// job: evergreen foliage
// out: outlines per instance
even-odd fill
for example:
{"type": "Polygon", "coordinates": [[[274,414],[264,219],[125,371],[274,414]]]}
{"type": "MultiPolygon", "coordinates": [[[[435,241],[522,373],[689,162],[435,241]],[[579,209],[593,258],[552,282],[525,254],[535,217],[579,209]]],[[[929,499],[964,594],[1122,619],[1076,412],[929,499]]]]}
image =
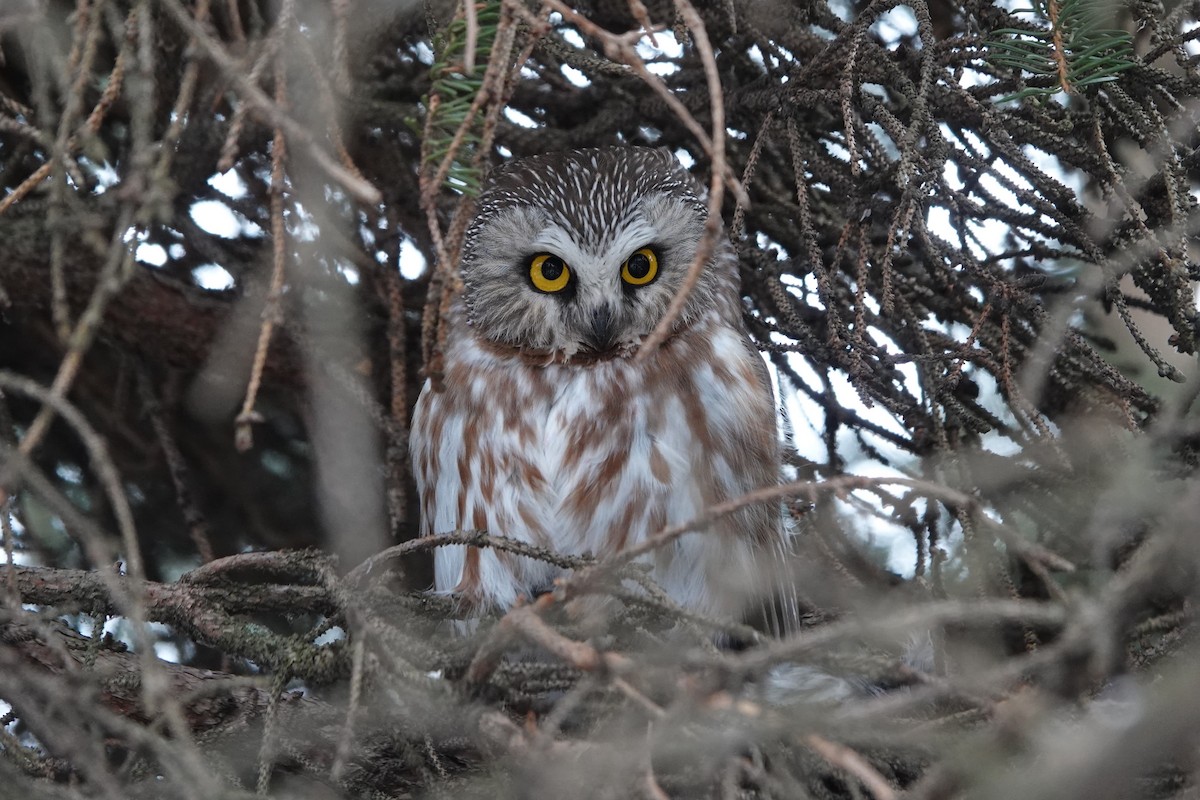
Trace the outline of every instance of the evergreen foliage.
{"type": "Polygon", "coordinates": [[[1026,98],[1053,95],[1060,91],[1069,94],[1081,93],[1087,87],[1115,81],[1121,72],[1136,67],[1132,36],[1129,32],[1104,27],[1114,8],[1113,4],[1103,0],[1042,0],[1033,2],[1032,7],[1014,12],[1033,16],[1034,21],[1021,28],[1004,28],[993,32],[996,37],[987,43],[988,59],[992,64],[1006,66],[1032,75],[1037,84],[1001,98],[1001,102],[1026,98]]]}
{"type": "Polygon", "coordinates": [[[1200,715],[1194,617],[1200,585],[1196,267],[1200,3],[1042,1],[1021,12],[988,2],[588,0],[399,3],[338,0],[55,0],[0,7],[0,540],[0,773],[6,793],[28,798],[251,797],[1192,798],[1200,715]],[[406,425],[420,382],[438,377],[439,321],[457,286],[454,259],[480,180],[504,159],[557,149],[622,144],[668,147],[713,193],[740,261],[746,323],[778,377],[788,484],[764,501],[787,505],[804,631],[774,642],[738,621],[697,618],[670,606],[636,565],[544,552],[488,530],[417,540],[406,425]],[[514,551],[573,571],[550,593],[503,616],[449,629],[462,608],[428,592],[430,550],[447,542],[514,551]]]}

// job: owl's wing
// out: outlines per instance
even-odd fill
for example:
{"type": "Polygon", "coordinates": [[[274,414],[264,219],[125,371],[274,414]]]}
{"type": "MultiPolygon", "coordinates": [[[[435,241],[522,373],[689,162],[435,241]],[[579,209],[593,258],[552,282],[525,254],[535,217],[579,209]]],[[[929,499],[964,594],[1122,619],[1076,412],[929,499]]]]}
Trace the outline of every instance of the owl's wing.
{"type": "MultiPolygon", "coordinates": [[[[497,381],[474,375],[437,393],[427,381],[414,410],[410,439],[412,464],[422,512],[421,527],[422,536],[469,530],[482,531],[553,550],[545,535],[548,506],[542,499],[547,487],[535,457],[539,447],[527,431],[528,401],[518,402],[519,390],[505,379],[497,381]]],[[[533,589],[549,584],[556,570],[548,564],[495,549],[452,545],[435,550],[435,590],[460,595],[468,602],[482,608],[507,608],[533,589]]]]}

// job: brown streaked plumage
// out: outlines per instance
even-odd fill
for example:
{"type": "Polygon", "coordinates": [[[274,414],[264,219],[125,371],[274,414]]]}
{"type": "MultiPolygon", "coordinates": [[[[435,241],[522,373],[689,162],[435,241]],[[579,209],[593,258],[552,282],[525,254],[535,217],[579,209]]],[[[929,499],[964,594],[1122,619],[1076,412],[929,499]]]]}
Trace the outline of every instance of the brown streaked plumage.
{"type": "MultiPolygon", "coordinates": [[[[666,150],[627,148],[586,150],[527,158],[500,169],[484,191],[466,239],[461,268],[465,288],[448,313],[442,389],[425,385],[412,424],[412,454],[425,535],[476,527],[565,553],[603,555],[639,543],[663,527],[691,520],[708,507],[779,480],[774,403],[767,370],[742,325],[735,258],[727,242],[720,241],[665,344],[643,362],[632,357],[677,292],[703,234],[706,211],[698,186],[666,150]]],[[[653,576],[674,600],[701,613],[736,615],[771,586],[784,546],[778,510],[759,504],[725,518],[703,533],[690,534],[648,557],[653,576]]],[[[481,607],[501,608],[551,584],[557,570],[545,564],[504,553],[453,545],[436,553],[436,586],[481,607]]]]}

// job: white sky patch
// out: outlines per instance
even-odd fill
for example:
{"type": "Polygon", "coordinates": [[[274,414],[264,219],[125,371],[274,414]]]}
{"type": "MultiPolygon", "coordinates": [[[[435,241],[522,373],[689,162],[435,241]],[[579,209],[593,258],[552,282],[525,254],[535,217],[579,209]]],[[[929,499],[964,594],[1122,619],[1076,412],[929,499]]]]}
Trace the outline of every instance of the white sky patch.
{"type": "MultiPolygon", "coordinates": [[[[864,404],[847,376],[839,370],[830,370],[828,380],[839,404],[880,427],[901,435],[905,435],[909,432],[897,419],[880,404],[876,403],[870,408],[864,404]]],[[[893,446],[880,442],[880,448],[886,450],[891,450],[893,446]]]]}
{"type": "MultiPolygon", "coordinates": [[[[18,566],[40,566],[31,553],[14,550],[12,557],[12,563],[18,566]]],[[[15,518],[11,521],[15,535],[21,535],[24,529],[15,518]]],[[[9,563],[6,553],[0,552],[0,564],[5,564],[9,563]]],[[[30,604],[22,604],[22,608],[28,611],[36,611],[37,607],[30,604]]],[[[4,540],[0,537],[0,543],[4,540]]]]}
{"type": "Polygon", "coordinates": [[[776,43],[773,49],[774,53],[772,55],[772,64],[777,63],[776,54],[789,63],[795,63],[796,61],[795,55],[788,49],[776,43]]]}
{"type": "Polygon", "coordinates": [[[870,122],[866,124],[867,129],[871,131],[883,146],[885,153],[891,160],[896,161],[900,160],[900,150],[891,137],[882,126],[874,122],[870,122]]]}
{"type": "Polygon", "coordinates": [[[957,146],[964,146],[977,155],[982,154],[984,157],[991,152],[986,143],[976,134],[970,130],[963,130],[953,131],[947,126],[942,126],[943,133],[947,134],[952,143],[957,139],[962,143],[957,146]]]}
{"type": "Polygon", "coordinates": [[[208,184],[230,198],[235,199],[240,199],[246,196],[248,188],[235,169],[231,168],[225,172],[216,174],[209,178],[208,184]]]}
{"type": "MultiPolygon", "coordinates": [[[[777,261],[786,260],[789,256],[787,250],[781,245],[773,240],[765,234],[757,231],[755,239],[757,246],[762,252],[773,254],[777,261]]],[[[790,276],[780,276],[783,277],[792,277],[790,276]]]]}
{"type": "Polygon", "coordinates": [[[951,161],[947,161],[944,165],[943,172],[943,178],[950,188],[956,191],[961,191],[965,184],[961,181],[957,164],[951,161]]]}
{"type": "Polygon", "coordinates": [[[120,176],[112,166],[106,162],[100,164],[96,164],[85,159],[80,160],[91,168],[92,175],[97,183],[94,192],[97,195],[102,194],[109,188],[120,182],[120,176]]]}
{"type": "MultiPolygon", "coordinates": [[[[911,362],[901,362],[894,365],[903,378],[903,382],[906,390],[919,400],[923,397],[916,364],[911,362]]],[[[884,332],[872,326],[868,326],[867,331],[871,338],[885,351],[891,354],[898,355],[904,351],[896,344],[884,332]]],[[[901,432],[905,432],[902,425],[888,412],[885,416],[896,424],[900,424],[901,432]]],[[[877,309],[873,312],[879,314],[877,309]]],[[[868,295],[867,300],[872,300],[868,295]]]]}
{"type": "MultiPolygon", "coordinates": [[[[964,370],[965,374],[973,380],[980,388],[978,403],[1002,422],[1012,427],[1019,427],[1013,410],[1005,402],[1000,392],[997,379],[992,374],[968,364],[964,370]]],[[[988,436],[994,435],[997,431],[991,431],[988,436]]]]}
{"type": "MultiPolygon", "coordinates": [[[[1033,186],[1023,175],[1018,172],[1005,160],[998,158],[993,161],[993,167],[1007,179],[1016,185],[1018,189],[1028,190],[1032,190],[1033,186]]],[[[1030,211],[1029,207],[1018,201],[1015,194],[1006,188],[1005,190],[1012,199],[1011,205],[1016,208],[1030,211]]],[[[986,179],[991,176],[983,176],[986,179]]]]}
{"type": "MultiPolygon", "coordinates": [[[[359,232],[363,239],[366,249],[379,253],[379,249],[376,245],[376,239],[374,231],[365,222],[361,222],[359,226],[359,232]]],[[[381,216],[379,223],[380,229],[384,229],[386,222],[381,216]]]]}
{"type": "Polygon", "coordinates": [[[583,88],[592,85],[590,79],[580,70],[568,64],[564,64],[561,68],[561,72],[564,76],[572,85],[583,88]]]}
{"type": "Polygon", "coordinates": [[[413,48],[414,55],[421,64],[430,65],[434,64],[435,54],[429,45],[422,41],[418,41],[413,48]]]}
{"type": "Polygon", "coordinates": [[[205,264],[192,269],[192,275],[197,285],[205,289],[218,291],[232,289],[235,283],[233,276],[222,267],[216,264],[205,264]]]}
{"type": "Polygon", "coordinates": [[[947,207],[930,205],[926,217],[926,227],[939,238],[949,242],[957,242],[959,233],[951,223],[950,211],[947,207]]]}
{"type": "Polygon", "coordinates": [[[79,468],[79,464],[69,464],[65,462],[54,468],[54,474],[59,476],[63,480],[69,483],[83,483],[83,470],[79,468]]]}
{"type": "Polygon", "coordinates": [[[679,71],[678,65],[672,62],[680,58],[683,53],[683,48],[671,31],[664,30],[654,33],[654,40],[657,44],[652,43],[649,35],[643,36],[636,45],[636,51],[641,58],[648,62],[656,60],[658,63],[647,63],[647,70],[653,74],[661,76],[667,76],[679,71]]]}
{"type": "MultiPolygon", "coordinates": [[[[793,446],[800,455],[818,461],[825,448],[822,437],[823,415],[822,409],[806,395],[795,389],[790,390],[785,380],[784,384],[785,394],[783,402],[793,428],[793,446]]],[[[806,360],[798,357],[788,357],[788,364],[807,384],[814,387],[820,385],[819,379],[806,360]]],[[[771,366],[772,373],[775,367],[771,366]]]]}
{"type": "Polygon", "coordinates": [[[653,43],[649,35],[644,36],[636,43],[636,49],[639,56],[644,59],[648,59],[664,57],[674,59],[681,57],[683,53],[683,47],[675,37],[673,31],[664,30],[655,33],[653,43]]]}
{"type": "Polygon", "coordinates": [[[1081,172],[1075,169],[1065,170],[1062,163],[1057,157],[1048,154],[1038,148],[1031,145],[1024,145],[1022,149],[1023,154],[1040,170],[1059,180],[1072,189],[1077,193],[1082,193],[1088,183],[1081,172]]]}
{"type": "Polygon", "coordinates": [[[645,141],[652,143],[657,142],[661,137],[661,131],[650,126],[639,126],[639,133],[645,141]]]}
{"type": "MultiPolygon", "coordinates": [[[[559,31],[563,40],[574,47],[581,49],[585,48],[585,41],[579,32],[573,28],[564,28],[559,31]]],[[[558,21],[562,21],[560,15],[558,21]]],[[[551,16],[552,21],[554,15],[551,16]]]]}
{"type": "Polygon", "coordinates": [[[860,85],[860,90],[865,93],[877,97],[882,100],[886,100],[889,94],[886,88],[880,84],[872,82],[865,82],[860,85]]]}
{"type": "MultiPolygon", "coordinates": [[[[1191,56],[1200,55],[1200,41],[1193,39],[1184,44],[1185,51],[1191,56]]],[[[1200,22],[1193,20],[1188,20],[1181,25],[1181,33],[1186,34],[1196,29],[1200,24],[1200,22]]]]}
{"type": "Polygon", "coordinates": [[[339,261],[335,263],[335,270],[351,285],[357,285],[361,279],[360,273],[357,267],[348,263],[339,261]]]}
{"type": "MultiPolygon", "coordinates": [[[[952,222],[950,210],[944,206],[930,205],[926,215],[926,224],[929,231],[940,239],[957,248],[961,240],[976,258],[983,259],[1002,250],[1005,238],[1011,230],[1009,223],[994,219],[969,219],[962,223],[968,226],[968,231],[960,231],[952,222]]],[[[1030,209],[1019,201],[1013,192],[998,182],[993,176],[985,175],[980,178],[980,183],[1001,202],[1014,209],[1026,212],[1030,209]]],[[[950,164],[945,173],[952,188],[961,188],[961,183],[958,179],[957,170],[950,164]]]]}
{"type": "Polygon", "coordinates": [[[346,638],[346,634],[344,630],[338,626],[334,626],[313,641],[313,644],[317,646],[326,646],[346,638]]]}
{"type": "Polygon", "coordinates": [[[673,152],[675,156],[685,169],[689,169],[695,165],[695,159],[686,149],[680,148],[673,152]]]}
{"type": "MultiPolygon", "coordinates": [[[[970,232],[962,231],[961,239],[976,258],[983,258],[1002,251],[1005,238],[1012,229],[1007,223],[996,219],[972,219],[965,222],[970,232]]],[[[960,231],[952,224],[949,208],[931,205],[926,216],[926,225],[933,234],[956,247],[960,241],[960,231]]],[[[979,179],[980,186],[1002,203],[1022,213],[1028,213],[1033,210],[1018,199],[1016,194],[993,175],[984,173],[979,179]]],[[[1026,148],[1026,154],[1038,168],[1061,179],[1069,186],[1081,190],[1082,185],[1077,176],[1064,175],[1059,162],[1036,148],[1026,148]]],[[[1002,159],[997,157],[991,162],[994,169],[1017,187],[1033,191],[1032,184],[1002,159]]],[[[947,161],[943,169],[943,178],[949,188],[960,192],[964,187],[957,164],[947,161]]],[[[967,146],[977,153],[990,153],[982,141],[969,132],[964,132],[967,146]]],[[[954,133],[943,127],[943,133],[954,139],[954,133]]]]}
{"type": "Polygon", "coordinates": [[[172,642],[162,641],[158,641],[154,643],[155,653],[159,660],[171,663],[179,663],[181,659],[181,654],[178,647],[172,642]]]}
{"type": "MultiPolygon", "coordinates": [[[[863,403],[845,375],[837,370],[830,370],[829,383],[838,403],[881,428],[903,436],[906,432],[904,425],[889,412],[878,404],[869,408],[863,403]]],[[[799,420],[808,419],[813,427],[819,429],[824,425],[825,411],[805,395],[799,394],[793,399],[795,409],[801,416],[793,416],[793,422],[799,436],[799,420]]],[[[806,360],[798,355],[788,355],[788,364],[812,389],[821,390],[823,382],[806,360]]],[[[819,460],[825,446],[819,431],[806,449],[797,440],[797,449],[801,454],[819,460]]],[[[905,456],[890,443],[867,432],[871,442],[887,455],[901,461],[905,456]]],[[[856,443],[848,442],[838,448],[852,451],[856,449],[856,443]]],[[[847,429],[842,430],[843,435],[852,435],[847,429]]],[[[907,387],[914,391],[916,387],[907,387]]]]}
{"type": "MultiPolygon", "coordinates": [[[[854,504],[843,503],[841,508],[855,516],[859,523],[850,530],[863,541],[888,549],[887,567],[900,575],[911,576],[915,569],[916,547],[910,532],[886,521],[854,504]]],[[[824,410],[806,395],[784,382],[784,408],[791,422],[793,445],[800,455],[821,462],[825,451],[823,432],[825,421],[824,410]]],[[[875,477],[907,477],[904,473],[861,456],[857,444],[849,430],[841,429],[837,449],[847,457],[848,473],[875,477]]],[[[863,406],[845,378],[835,371],[831,375],[831,384],[837,401],[866,419],[890,430],[897,430],[897,422],[885,411],[879,408],[869,409],[863,406]]],[[[797,355],[788,355],[788,364],[808,386],[818,389],[822,386],[821,380],[805,359],[797,355]]],[[[873,445],[897,461],[903,461],[905,455],[889,443],[867,433],[873,445]]],[[[856,492],[855,496],[865,504],[879,510],[880,516],[887,517],[887,512],[875,496],[867,492],[856,492]]]]}
{"type": "Polygon", "coordinates": [[[527,115],[522,112],[506,106],[503,112],[505,117],[511,122],[521,127],[535,129],[539,127],[538,123],[527,115]]]}
{"type": "Polygon", "coordinates": [[[1009,225],[1003,221],[989,218],[985,220],[971,220],[967,222],[975,238],[965,237],[967,243],[976,258],[983,259],[993,254],[1001,251],[1004,239],[1011,229],[1009,225]]]}
{"type": "MultiPolygon", "coordinates": [[[[803,293],[793,293],[815,308],[824,309],[824,305],[820,301],[818,293],[818,286],[815,275],[809,272],[799,276],[788,273],[784,273],[779,276],[780,281],[786,286],[803,290],[803,293]]],[[[766,247],[763,242],[771,243],[765,235],[760,234],[756,239],[760,247],[766,247]]]]}
{"type": "Polygon", "coordinates": [[[155,244],[139,244],[135,252],[135,256],[138,261],[144,263],[157,267],[163,266],[168,261],[168,255],[166,250],[161,245],[155,244]]]}
{"type": "Polygon", "coordinates": [[[827,139],[820,140],[832,156],[844,162],[849,162],[850,158],[849,150],[839,142],[832,141],[827,139]]]}
{"type": "Polygon", "coordinates": [[[193,204],[189,210],[192,218],[201,229],[210,234],[224,238],[236,238],[242,231],[242,225],[237,216],[227,205],[218,201],[204,200],[193,204]]]}
{"type": "Polygon", "coordinates": [[[299,202],[294,202],[288,226],[289,233],[297,240],[303,242],[315,241],[320,234],[320,230],[312,214],[299,202]]]}
{"type": "MultiPolygon", "coordinates": [[[[887,568],[906,577],[911,577],[915,572],[917,549],[911,531],[885,520],[892,514],[875,493],[864,490],[857,490],[852,493],[862,504],[878,510],[883,519],[858,508],[854,508],[866,527],[860,533],[866,541],[885,547],[888,551],[887,568]]],[[[865,459],[854,464],[849,471],[853,474],[873,478],[906,478],[910,477],[901,471],[887,467],[869,459],[865,459]]],[[[889,489],[894,492],[903,491],[902,487],[884,485],[883,489],[889,489]]],[[[918,506],[929,501],[917,500],[918,506]]]]}
{"type": "Polygon", "coordinates": [[[858,11],[857,7],[851,3],[844,0],[835,0],[829,3],[830,10],[841,20],[848,23],[855,17],[858,11]]]}
{"type": "Polygon", "coordinates": [[[963,69],[958,81],[960,87],[968,89],[986,85],[995,82],[994,78],[968,66],[963,69]]]}
{"type": "MultiPolygon", "coordinates": [[[[132,650],[134,645],[132,625],[127,618],[120,616],[106,618],[102,631],[123,643],[132,650]]],[[[154,641],[155,655],[162,660],[177,663],[180,657],[179,650],[172,642],[154,641]]],[[[172,629],[164,623],[151,622],[146,624],[146,636],[153,641],[160,637],[170,635],[172,629]]],[[[91,626],[85,621],[80,624],[80,631],[86,631],[85,635],[91,635],[91,626]]]]}
{"type": "MultiPolygon", "coordinates": [[[[10,514],[9,518],[9,522],[12,527],[15,534],[19,535],[23,533],[25,529],[16,515],[10,514]]],[[[13,553],[16,558],[20,558],[23,554],[18,551],[13,553]]],[[[0,535],[0,543],[4,540],[0,535]]],[[[0,554],[4,556],[6,559],[6,555],[0,554]]]]}
{"type": "Polygon", "coordinates": [[[1023,445],[997,430],[993,430],[981,436],[981,448],[986,451],[1004,457],[1013,456],[1021,451],[1023,445]]]}
{"type": "Polygon", "coordinates": [[[410,239],[406,238],[401,242],[399,256],[399,268],[402,276],[407,279],[414,280],[421,277],[427,268],[427,261],[425,257],[410,239]]]}
{"type": "Polygon", "coordinates": [[[911,10],[905,6],[896,6],[880,16],[872,26],[870,30],[878,35],[893,48],[898,45],[900,40],[907,37],[913,37],[918,31],[918,22],[911,10]]]}

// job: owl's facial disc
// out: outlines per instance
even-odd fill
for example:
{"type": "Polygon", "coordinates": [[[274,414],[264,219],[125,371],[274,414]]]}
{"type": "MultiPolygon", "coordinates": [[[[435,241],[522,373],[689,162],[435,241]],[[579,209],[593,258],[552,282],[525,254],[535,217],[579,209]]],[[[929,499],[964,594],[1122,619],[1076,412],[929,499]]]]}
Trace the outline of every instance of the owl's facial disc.
{"type": "MultiPolygon", "coordinates": [[[[462,266],[468,319],[477,337],[530,351],[606,353],[629,352],[657,326],[682,284],[704,232],[706,209],[700,189],[667,151],[641,148],[615,148],[547,154],[520,160],[497,172],[480,200],[479,214],[466,233],[462,266]]],[[[678,331],[717,305],[719,297],[736,297],[736,263],[727,244],[719,244],[675,322],[678,331]]]]}
{"type": "Polygon", "coordinates": [[[546,346],[571,353],[579,351],[603,353],[634,344],[648,332],[639,326],[643,301],[639,294],[646,291],[658,276],[660,260],[657,246],[642,246],[620,261],[605,253],[586,252],[557,236],[547,236],[546,249],[526,259],[528,288],[538,297],[530,298],[531,302],[541,307],[554,322],[547,329],[562,334],[546,346]],[[555,249],[572,254],[566,257],[559,255],[555,249]]]}
{"type": "Polygon", "coordinates": [[[576,352],[606,353],[634,345],[652,329],[656,321],[655,283],[660,273],[662,248],[654,242],[659,234],[653,223],[636,209],[631,209],[616,225],[591,239],[552,220],[546,220],[534,238],[533,247],[538,251],[525,260],[528,271],[527,287],[533,295],[529,300],[542,308],[550,324],[542,326],[542,333],[549,334],[548,349],[576,352]]]}

